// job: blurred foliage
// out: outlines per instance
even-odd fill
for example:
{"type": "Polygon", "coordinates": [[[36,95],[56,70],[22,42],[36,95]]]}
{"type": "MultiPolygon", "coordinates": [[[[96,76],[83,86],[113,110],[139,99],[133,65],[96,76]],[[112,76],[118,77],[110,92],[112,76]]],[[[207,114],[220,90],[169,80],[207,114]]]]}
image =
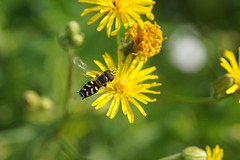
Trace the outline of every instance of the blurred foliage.
{"type": "Polygon", "coordinates": [[[181,99],[176,99],[170,95],[179,95],[185,97],[210,97],[214,95],[214,81],[225,72],[219,65],[219,58],[223,53],[224,49],[229,49],[237,53],[237,49],[240,44],[240,1],[232,0],[180,0],[156,1],[153,12],[163,31],[164,36],[170,37],[181,25],[188,25],[193,27],[198,39],[203,43],[207,53],[207,61],[203,68],[194,73],[184,73],[170,63],[168,54],[169,50],[168,40],[164,41],[161,53],[150,59],[145,67],[154,65],[158,68],[156,72],[159,76],[163,86],[156,88],[163,92],[158,98],[157,102],[144,106],[147,116],[143,117],[138,110],[133,108],[135,115],[135,124],[129,124],[126,117],[119,112],[113,120],[105,116],[107,106],[97,111],[91,107],[91,103],[96,99],[97,95],[87,98],[83,102],[77,93],[90,78],[83,75],[83,71],[74,68],[73,73],[72,88],[68,108],[69,113],[67,118],[61,120],[68,73],[68,56],[58,43],[58,37],[64,30],[65,25],[72,20],[78,21],[85,36],[84,44],[74,52],[79,57],[92,69],[97,69],[92,59],[97,59],[103,62],[101,55],[105,52],[109,53],[116,59],[116,48],[115,37],[107,38],[104,30],[100,32],[96,31],[97,23],[87,26],[88,16],[81,17],[80,14],[87,5],[65,0],[53,1],[44,0],[40,1],[32,0],[2,0],[0,4],[0,126],[0,160],[32,160],[51,160],[55,159],[62,160],[87,159],[110,160],[154,159],[181,152],[185,147],[193,145],[204,149],[206,145],[214,146],[218,143],[224,150],[224,159],[240,159],[240,121],[239,117],[240,109],[237,100],[231,97],[216,103],[188,103],[181,99]],[[52,109],[33,110],[24,106],[22,95],[27,90],[34,90],[41,96],[45,96],[51,99],[53,105],[52,109]]]}

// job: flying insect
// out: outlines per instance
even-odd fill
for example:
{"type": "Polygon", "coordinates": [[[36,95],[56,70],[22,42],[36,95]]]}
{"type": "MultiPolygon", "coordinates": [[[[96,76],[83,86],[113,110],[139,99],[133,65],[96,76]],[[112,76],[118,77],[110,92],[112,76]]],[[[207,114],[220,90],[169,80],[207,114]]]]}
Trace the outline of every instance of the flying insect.
{"type": "Polygon", "coordinates": [[[98,92],[100,88],[105,87],[108,83],[113,81],[114,79],[114,75],[113,71],[108,70],[106,71],[105,72],[101,74],[96,76],[93,80],[91,80],[85,84],[81,90],[80,89],[79,94],[82,98],[83,99],[92,95],[93,95],[98,92]]]}
{"type": "MultiPolygon", "coordinates": [[[[93,79],[87,82],[82,88],[79,92],[77,92],[82,98],[83,99],[95,94],[96,93],[102,88],[108,86],[106,85],[114,80],[114,74],[115,72],[110,70],[106,70],[106,71],[100,74],[96,74],[96,77],[93,79]]],[[[74,57],[73,61],[76,67],[77,67],[85,71],[86,72],[90,72],[87,69],[87,65],[79,58],[78,57],[74,57]]],[[[92,74],[94,74],[93,72],[92,74]]]]}

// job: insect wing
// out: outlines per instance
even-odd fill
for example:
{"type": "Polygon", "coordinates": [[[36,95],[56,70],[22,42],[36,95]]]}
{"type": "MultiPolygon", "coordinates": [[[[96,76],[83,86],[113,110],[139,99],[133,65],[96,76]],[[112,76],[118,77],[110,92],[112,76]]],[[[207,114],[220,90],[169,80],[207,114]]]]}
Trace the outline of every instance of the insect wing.
{"type": "Polygon", "coordinates": [[[76,67],[83,70],[85,72],[87,72],[89,70],[87,69],[88,67],[80,58],[75,56],[73,59],[73,62],[76,67]]]}
{"type": "Polygon", "coordinates": [[[73,59],[73,62],[76,68],[80,69],[84,72],[83,75],[85,76],[87,75],[93,77],[93,78],[100,74],[101,74],[101,72],[90,70],[88,68],[87,64],[82,61],[84,60],[82,60],[78,57],[75,56],[73,59]]]}

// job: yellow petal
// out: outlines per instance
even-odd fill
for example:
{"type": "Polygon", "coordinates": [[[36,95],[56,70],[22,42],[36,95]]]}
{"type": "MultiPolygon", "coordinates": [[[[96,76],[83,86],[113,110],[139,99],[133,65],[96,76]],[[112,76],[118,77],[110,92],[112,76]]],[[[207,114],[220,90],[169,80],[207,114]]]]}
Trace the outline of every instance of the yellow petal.
{"type": "Polygon", "coordinates": [[[116,17],[115,24],[115,30],[111,32],[111,36],[112,36],[116,35],[119,30],[121,26],[121,24],[120,17],[116,17]]]}
{"type": "Polygon", "coordinates": [[[130,64],[132,59],[132,55],[130,54],[126,57],[125,61],[121,74],[124,74],[127,78],[129,73],[130,69],[129,71],[128,68],[130,64]]]}
{"type": "Polygon", "coordinates": [[[234,84],[234,85],[230,87],[230,88],[226,90],[226,94],[231,94],[235,92],[239,87],[237,84],[234,84]]]}
{"type": "Polygon", "coordinates": [[[109,93],[106,93],[97,98],[92,104],[92,106],[95,106],[100,103],[106,98],[109,96],[110,96],[114,93],[111,92],[107,92],[109,93]]]}
{"type": "Polygon", "coordinates": [[[157,91],[147,90],[148,89],[144,90],[143,89],[142,93],[146,93],[155,94],[159,94],[161,93],[157,91]]]}
{"type": "Polygon", "coordinates": [[[211,158],[211,150],[209,146],[207,144],[206,149],[207,155],[207,159],[210,160],[211,158]]]}
{"type": "Polygon", "coordinates": [[[144,116],[148,115],[146,113],[139,103],[132,98],[130,98],[130,100],[138,109],[142,114],[144,116]]]}
{"type": "Polygon", "coordinates": [[[121,17],[121,18],[123,25],[125,28],[126,30],[128,27],[128,21],[124,13],[120,15],[121,17]]]}
{"type": "Polygon", "coordinates": [[[111,104],[107,113],[106,116],[110,116],[112,113],[113,107],[115,106],[116,102],[116,97],[118,96],[115,95],[112,100],[111,104]]]}
{"type": "Polygon", "coordinates": [[[103,72],[107,70],[107,69],[100,61],[96,60],[94,60],[94,62],[103,72]]]}
{"type": "Polygon", "coordinates": [[[96,0],[78,0],[78,2],[86,3],[93,4],[98,4],[96,0]]]}
{"type": "Polygon", "coordinates": [[[91,12],[97,11],[101,9],[103,7],[99,6],[95,6],[97,7],[88,8],[83,11],[83,13],[81,13],[81,16],[83,16],[91,12]]]}
{"type": "Polygon", "coordinates": [[[110,37],[110,35],[113,23],[116,16],[115,12],[113,12],[110,17],[106,27],[107,36],[110,37]]]}
{"type": "Polygon", "coordinates": [[[138,0],[136,3],[139,5],[144,5],[144,6],[148,5],[152,5],[156,3],[155,1],[149,0],[138,0]]]}
{"type": "Polygon", "coordinates": [[[134,20],[138,22],[140,27],[143,28],[144,24],[144,23],[141,18],[140,15],[135,12],[131,11],[128,12],[128,13],[134,20]]]}
{"type": "MultiPolygon", "coordinates": [[[[136,22],[127,14],[126,13],[124,17],[127,19],[128,23],[128,26],[131,26],[136,22]]],[[[125,26],[125,28],[126,28],[126,27],[125,26]]]]}
{"type": "Polygon", "coordinates": [[[134,70],[132,74],[133,74],[137,73],[138,74],[137,72],[139,72],[143,66],[145,64],[141,61],[140,61],[137,66],[134,70]]]}
{"type": "Polygon", "coordinates": [[[236,61],[236,59],[233,53],[233,52],[226,50],[225,51],[224,56],[229,60],[231,64],[233,69],[235,72],[238,71],[238,65],[236,61]]]}
{"type": "Polygon", "coordinates": [[[227,60],[221,57],[220,60],[221,61],[220,65],[228,72],[234,76],[235,74],[234,70],[232,68],[228,62],[227,61],[227,60]]]}
{"type": "Polygon", "coordinates": [[[148,104],[148,102],[146,101],[141,97],[137,95],[133,95],[132,97],[145,104],[148,104]]]}
{"type": "MultiPolygon", "coordinates": [[[[127,72],[130,73],[133,71],[134,71],[135,68],[139,60],[139,57],[136,57],[132,62],[130,66],[129,67],[127,72]]],[[[130,53],[129,56],[132,56],[130,53]]]]}
{"type": "Polygon", "coordinates": [[[161,86],[163,84],[154,82],[151,84],[140,84],[139,87],[145,88],[145,89],[158,86],[161,86]]]}
{"type": "Polygon", "coordinates": [[[153,66],[152,67],[145,69],[139,72],[140,75],[143,76],[147,75],[151,73],[157,69],[155,68],[157,67],[153,66]]]}
{"type": "Polygon", "coordinates": [[[96,21],[106,13],[98,13],[96,14],[90,18],[90,21],[89,19],[88,24],[91,24],[96,21]]]}
{"type": "Polygon", "coordinates": [[[112,112],[110,116],[111,119],[113,119],[118,111],[119,106],[120,102],[120,96],[118,96],[120,95],[116,96],[116,98],[115,102],[113,106],[112,112]]]}
{"type": "Polygon", "coordinates": [[[122,95],[121,98],[121,102],[123,114],[126,115],[127,113],[127,108],[126,104],[125,99],[122,95]]]}
{"type": "Polygon", "coordinates": [[[94,78],[98,75],[102,73],[101,72],[93,70],[89,70],[91,71],[86,72],[86,76],[87,75],[94,78]]]}
{"type": "Polygon", "coordinates": [[[150,12],[151,13],[148,13],[146,14],[147,18],[153,21],[155,17],[154,18],[154,14],[150,12]]]}
{"type": "Polygon", "coordinates": [[[126,58],[124,63],[124,67],[127,69],[129,66],[132,60],[132,55],[130,53],[126,58]]]}
{"type": "Polygon", "coordinates": [[[110,70],[116,70],[115,64],[113,60],[109,54],[105,52],[105,55],[103,55],[104,60],[110,70]]]}
{"type": "Polygon", "coordinates": [[[151,102],[155,102],[156,101],[155,97],[154,99],[152,99],[147,96],[142,94],[138,94],[138,98],[139,97],[145,100],[146,101],[151,102]]]}
{"type": "Polygon", "coordinates": [[[100,102],[102,103],[98,103],[98,104],[95,108],[96,110],[99,109],[105,105],[106,105],[107,102],[111,99],[113,99],[111,98],[115,95],[111,94],[105,98],[100,102]]]}
{"type": "Polygon", "coordinates": [[[156,75],[145,75],[147,76],[142,76],[138,79],[137,79],[136,83],[142,82],[146,80],[153,79],[158,79],[158,76],[156,75]]]}
{"type": "Polygon", "coordinates": [[[97,28],[97,31],[101,31],[105,26],[107,23],[112,13],[113,12],[110,12],[102,19],[97,28]]]}
{"type": "Polygon", "coordinates": [[[134,116],[132,110],[126,97],[124,95],[120,97],[122,98],[121,99],[122,107],[125,107],[127,111],[127,116],[130,123],[133,123],[134,121],[134,116]]]}
{"type": "Polygon", "coordinates": [[[217,146],[214,148],[212,153],[214,154],[212,155],[217,155],[219,151],[219,145],[215,145],[217,146]]]}

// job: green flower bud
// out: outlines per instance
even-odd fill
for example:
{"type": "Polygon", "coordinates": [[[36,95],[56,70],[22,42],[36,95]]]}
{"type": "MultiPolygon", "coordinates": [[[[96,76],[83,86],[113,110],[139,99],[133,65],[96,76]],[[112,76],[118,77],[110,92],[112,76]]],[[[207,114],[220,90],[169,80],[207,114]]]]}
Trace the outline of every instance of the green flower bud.
{"type": "Polygon", "coordinates": [[[184,159],[185,160],[207,160],[207,156],[206,151],[195,146],[191,146],[186,148],[182,151],[182,156],[184,159]]]}
{"type": "Polygon", "coordinates": [[[41,99],[39,95],[38,95],[36,91],[30,90],[28,90],[24,92],[23,95],[23,101],[27,107],[32,108],[30,109],[35,109],[39,108],[41,103],[41,99]]]}
{"type": "Polygon", "coordinates": [[[66,29],[66,35],[71,37],[79,33],[80,29],[80,25],[75,21],[71,21],[67,24],[66,29]]]}
{"type": "Polygon", "coordinates": [[[59,38],[59,44],[64,48],[62,49],[69,50],[70,48],[77,47],[81,46],[84,40],[84,35],[82,33],[78,33],[80,32],[80,28],[79,24],[75,21],[71,21],[66,25],[66,29],[64,33],[59,38]]]}
{"type": "Polygon", "coordinates": [[[234,79],[231,74],[227,73],[223,75],[218,78],[215,82],[215,91],[216,95],[222,94],[226,94],[226,90],[230,88],[235,82],[234,79]]]}
{"type": "Polygon", "coordinates": [[[41,106],[40,107],[45,110],[48,110],[52,108],[53,107],[53,103],[51,99],[47,97],[42,97],[41,100],[41,106]]]}
{"type": "Polygon", "coordinates": [[[82,45],[83,41],[84,41],[84,37],[82,33],[81,35],[79,34],[75,34],[72,38],[72,42],[73,44],[72,45],[77,47],[82,45]]]}

